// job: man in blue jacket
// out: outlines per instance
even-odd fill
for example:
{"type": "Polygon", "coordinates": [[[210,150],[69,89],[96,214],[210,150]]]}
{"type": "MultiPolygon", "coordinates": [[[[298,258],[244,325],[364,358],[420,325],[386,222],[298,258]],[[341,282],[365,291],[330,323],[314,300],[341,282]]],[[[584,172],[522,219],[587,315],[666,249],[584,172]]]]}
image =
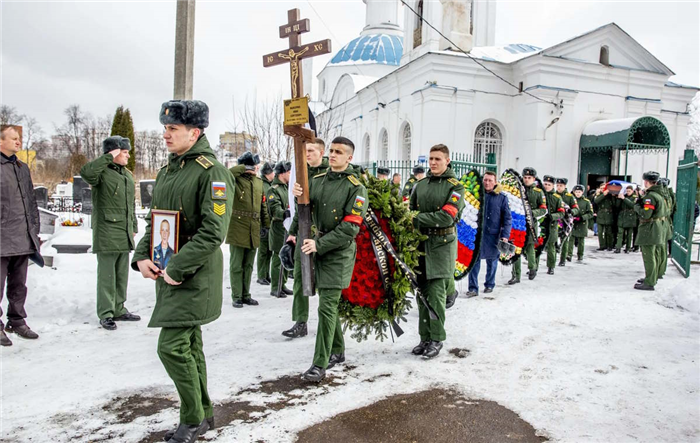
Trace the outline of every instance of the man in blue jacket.
{"type": "Polygon", "coordinates": [[[478,258],[469,274],[469,286],[468,297],[478,296],[478,278],[481,260],[486,260],[487,268],[484,293],[491,293],[495,285],[495,278],[499,255],[498,244],[500,240],[507,242],[510,236],[511,226],[511,213],[506,195],[501,193],[501,189],[494,172],[486,171],[483,177],[483,187],[485,191],[483,211],[483,224],[481,244],[478,258]]]}

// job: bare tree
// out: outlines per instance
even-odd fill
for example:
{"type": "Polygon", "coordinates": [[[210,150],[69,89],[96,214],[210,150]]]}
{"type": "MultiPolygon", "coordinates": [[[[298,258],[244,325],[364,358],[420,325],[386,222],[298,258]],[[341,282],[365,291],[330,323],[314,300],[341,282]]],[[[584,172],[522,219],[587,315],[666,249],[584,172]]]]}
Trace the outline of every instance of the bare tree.
{"type": "Polygon", "coordinates": [[[280,93],[276,98],[262,102],[257,102],[254,95],[253,101],[246,98],[243,109],[238,114],[238,124],[242,127],[244,132],[250,134],[257,143],[257,150],[263,160],[276,162],[290,159],[293,147],[293,139],[284,134],[283,121],[283,100],[280,93]]]}
{"type": "Polygon", "coordinates": [[[24,116],[22,121],[23,125],[23,136],[22,134],[24,149],[27,154],[26,158],[30,171],[33,165],[29,154],[30,149],[36,152],[34,148],[37,143],[41,138],[42,130],[35,117],[24,116]]]}
{"type": "Polygon", "coordinates": [[[136,162],[139,167],[136,172],[138,177],[143,178],[154,178],[160,168],[164,165],[167,160],[167,156],[168,152],[162,137],[162,132],[157,130],[145,131],[135,131],[135,142],[136,162]]]}
{"type": "Polygon", "coordinates": [[[105,138],[109,137],[111,128],[111,115],[107,115],[106,117],[94,117],[87,112],[83,117],[82,141],[87,158],[91,160],[102,155],[102,143],[105,138]]]}
{"type": "Polygon", "coordinates": [[[17,112],[16,108],[6,105],[0,105],[0,125],[20,125],[24,117],[17,112]]]}
{"type": "Polygon", "coordinates": [[[322,112],[316,117],[317,133],[320,138],[324,139],[327,143],[337,136],[343,135],[343,124],[345,117],[345,111],[346,107],[344,103],[334,108],[330,108],[322,112]]]}
{"type": "Polygon", "coordinates": [[[63,148],[67,150],[72,155],[79,155],[83,154],[83,132],[85,121],[85,116],[78,104],[73,104],[64,110],[67,119],[65,124],[55,129],[60,141],[64,144],[63,148]]]}

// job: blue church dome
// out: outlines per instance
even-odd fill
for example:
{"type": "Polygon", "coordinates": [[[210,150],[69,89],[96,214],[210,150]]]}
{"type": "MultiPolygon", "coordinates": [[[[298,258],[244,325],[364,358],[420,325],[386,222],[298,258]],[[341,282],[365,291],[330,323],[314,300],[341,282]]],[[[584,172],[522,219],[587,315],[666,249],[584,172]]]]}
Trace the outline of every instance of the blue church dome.
{"type": "Polygon", "coordinates": [[[371,34],[358,37],[354,39],[342,48],[333,58],[329,64],[333,65],[356,64],[368,64],[373,63],[394,66],[399,66],[401,57],[403,52],[403,40],[397,36],[386,34],[371,34]]]}

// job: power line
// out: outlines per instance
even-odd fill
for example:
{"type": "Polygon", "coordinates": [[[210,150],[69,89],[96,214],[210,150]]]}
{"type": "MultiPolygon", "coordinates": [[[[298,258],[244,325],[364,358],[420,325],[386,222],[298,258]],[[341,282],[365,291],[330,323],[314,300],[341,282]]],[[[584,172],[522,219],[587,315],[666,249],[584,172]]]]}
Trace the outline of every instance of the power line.
{"type": "Polygon", "coordinates": [[[465,55],[484,69],[502,81],[526,95],[533,97],[533,98],[542,102],[551,104],[559,108],[559,104],[536,96],[526,91],[520,91],[520,88],[507,80],[483,64],[477,59],[462,49],[436,28],[420,14],[407,4],[405,0],[400,0],[401,2],[405,6],[418,17],[421,21],[425,23],[453,46],[465,55]]]}

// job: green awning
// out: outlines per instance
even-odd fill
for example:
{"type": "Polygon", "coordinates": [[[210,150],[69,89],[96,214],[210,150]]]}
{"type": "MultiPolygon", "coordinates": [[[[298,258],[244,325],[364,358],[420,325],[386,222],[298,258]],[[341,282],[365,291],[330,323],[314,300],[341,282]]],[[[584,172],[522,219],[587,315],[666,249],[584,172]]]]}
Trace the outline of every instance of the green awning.
{"type": "Polygon", "coordinates": [[[605,120],[593,122],[586,126],[581,136],[580,147],[582,152],[603,151],[617,149],[644,150],[650,152],[658,152],[670,149],[670,139],[667,128],[659,119],[648,116],[630,118],[605,120]]]}

